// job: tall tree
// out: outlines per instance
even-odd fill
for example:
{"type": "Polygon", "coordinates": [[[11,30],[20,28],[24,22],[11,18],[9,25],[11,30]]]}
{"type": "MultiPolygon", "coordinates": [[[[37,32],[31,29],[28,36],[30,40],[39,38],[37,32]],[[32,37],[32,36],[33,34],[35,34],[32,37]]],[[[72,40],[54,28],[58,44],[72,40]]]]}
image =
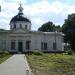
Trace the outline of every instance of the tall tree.
{"type": "Polygon", "coordinates": [[[51,32],[55,30],[55,26],[52,22],[48,22],[44,24],[37,30],[41,31],[46,32],[51,32]]]}
{"type": "Polygon", "coordinates": [[[75,12],[74,14],[68,15],[68,17],[65,21],[62,27],[62,30],[65,34],[64,39],[65,37],[65,42],[71,43],[70,44],[72,49],[75,50],[75,12]]]}

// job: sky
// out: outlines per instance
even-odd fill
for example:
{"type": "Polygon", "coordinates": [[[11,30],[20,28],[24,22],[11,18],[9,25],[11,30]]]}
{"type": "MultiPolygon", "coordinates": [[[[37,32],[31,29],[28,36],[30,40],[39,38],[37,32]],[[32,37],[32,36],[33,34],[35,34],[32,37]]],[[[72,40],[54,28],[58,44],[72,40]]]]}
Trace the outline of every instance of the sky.
{"type": "Polygon", "coordinates": [[[0,16],[0,29],[4,29],[9,30],[10,28],[10,21],[12,18],[13,17],[16,15],[17,15],[18,11],[18,9],[20,2],[22,3],[22,7],[24,8],[23,12],[26,17],[31,20],[32,26],[32,30],[37,30],[40,26],[41,28],[41,25],[49,21],[53,22],[55,25],[60,25],[61,27],[64,23],[64,20],[67,19],[68,14],[70,14],[75,13],[75,0],[0,0],[1,9],[0,16]]]}

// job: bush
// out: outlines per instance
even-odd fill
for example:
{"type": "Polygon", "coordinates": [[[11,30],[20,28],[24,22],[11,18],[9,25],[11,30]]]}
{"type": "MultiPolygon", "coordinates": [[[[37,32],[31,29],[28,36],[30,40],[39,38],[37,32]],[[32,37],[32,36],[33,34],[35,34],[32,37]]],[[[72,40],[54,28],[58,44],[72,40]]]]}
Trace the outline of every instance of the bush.
{"type": "Polygon", "coordinates": [[[43,53],[39,51],[33,51],[32,53],[35,55],[42,55],[43,53]]]}
{"type": "Polygon", "coordinates": [[[67,53],[68,55],[72,55],[72,50],[68,50],[67,53]]]}
{"type": "Polygon", "coordinates": [[[4,55],[8,55],[11,54],[7,51],[3,52],[4,55]]]}
{"type": "Polygon", "coordinates": [[[5,52],[0,53],[0,58],[4,57],[5,56],[11,54],[7,51],[3,51],[5,52]]]}

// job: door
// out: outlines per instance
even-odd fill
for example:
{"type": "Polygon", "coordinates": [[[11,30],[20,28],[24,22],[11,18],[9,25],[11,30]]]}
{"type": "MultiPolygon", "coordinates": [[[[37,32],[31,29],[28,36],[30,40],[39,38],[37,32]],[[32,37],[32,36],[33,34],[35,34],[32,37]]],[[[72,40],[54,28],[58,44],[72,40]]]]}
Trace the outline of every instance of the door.
{"type": "Polygon", "coordinates": [[[18,43],[18,51],[21,52],[23,51],[23,43],[24,42],[20,41],[18,43]]]}

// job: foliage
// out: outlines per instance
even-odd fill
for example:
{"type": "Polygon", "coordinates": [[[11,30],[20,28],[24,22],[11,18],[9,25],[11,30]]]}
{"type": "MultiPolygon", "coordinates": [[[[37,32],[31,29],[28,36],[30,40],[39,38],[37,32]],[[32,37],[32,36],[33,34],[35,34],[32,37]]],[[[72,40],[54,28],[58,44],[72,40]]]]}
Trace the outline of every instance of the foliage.
{"type": "Polygon", "coordinates": [[[38,30],[40,31],[47,32],[52,32],[56,30],[59,31],[61,31],[61,29],[60,25],[56,26],[54,26],[56,25],[52,23],[54,22],[46,22],[48,23],[44,23],[38,30]]]}
{"type": "Polygon", "coordinates": [[[67,53],[68,55],[72,55],[72,53],[73,55],[72,50],[68,50],[67,53]]]}
{"type": "Polygon", "coordinates": [[[60,25],[56,25],[58,26],[55,26],[55,30],[59,32],[63,31],[62,30],[62,27],[60,25]]]}
{"type": "Polygon", "coordinates": [[[36,50],[32,52],[34,55],[42,55],[43,53],[39,51],[36,50]]]}
{"type": "Polygon", "coordinates": [[[73,51],[74,49],[75,51],[75,14],[70,14],[72,15],[68,15],[68,17],[65,21],[62,27],[62,30],[65,35],[64,37],[64,41],[69,43],[73,51]]]}
{"type": "Polygon", "coordinates": [[[48,22],[44,24],[37,30],[47,32],[51,32],[55,30],[54,28],[55,26],[52,22],[48,22]]]}
{"type": "Polygon", "coordinates": [[[10,57],[12,56],[12,55],[6,52],[2,53],[0,53],[0,64],[6,60],[10,57]]]}
{"type": "Polygon", "coordinates": [[[0,31],[6,31],[4,29],[0,29],[0,31]]]}
{"type": "MultiPolygon", "coordinates": [[[[38,56],[33,54],[28,56],[27,54],[27,58],[31,68],[35,75],[63,75],[65,72],[65,75],[67,75],[69,72],[69,74],[70,75],[70,73],[71,73],[75,72],[75,54],[70,55],[62,54],[58,54],[54,55],[56,54],[43,53],[43,55],[42,56],[38,56]],[[38,74],[39,73],[41,74],[38,74]]],[[[75,73],[73,74],[75,75],[75,73]]]]}

